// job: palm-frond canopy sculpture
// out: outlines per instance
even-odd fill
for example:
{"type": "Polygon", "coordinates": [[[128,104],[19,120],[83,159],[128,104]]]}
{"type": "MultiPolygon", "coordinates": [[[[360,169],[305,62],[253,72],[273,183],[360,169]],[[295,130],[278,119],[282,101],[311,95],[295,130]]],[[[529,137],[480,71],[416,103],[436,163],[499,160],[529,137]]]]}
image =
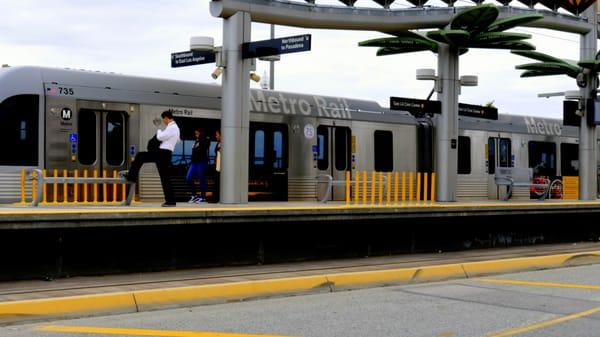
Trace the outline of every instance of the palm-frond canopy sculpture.
{"type": "Polygon", "coordinates": [[[539,62],[524,64],[516,66],[516,69],[524,70],[520,77],[532,77],[558,75],[566,75],[576,79],[578,74],[582,73],[584,69],[588,69],[594,73],[598,73],[600,70],[600,52],[596,54],[595,60],[584,60],[577,63],[557,58],[550,55],[534,51],[530,51],[514,50],[512,53],[539,61],[539,62]]]}
{"type": "Polygon", "coordinates": [[[534,45],[524,41],[532,36],[528,34],[504,32],[507,30],[543,18],[542,14],[528,14],[515,16],[497,20],[500,11],[493,4],[475,6],[462,11],[454,16],[446,28],[427,32],[426,36],[410,31],[403,31],[388,33],[396,37],[379,38],[360,42],[358,46],[378,47],[377,56],[423,51],[430,51],[437,53],[439,43],[443,43],[459,49],[463,54],[470,48],[477,48],[523,50],[535,50],[534,45]]]}

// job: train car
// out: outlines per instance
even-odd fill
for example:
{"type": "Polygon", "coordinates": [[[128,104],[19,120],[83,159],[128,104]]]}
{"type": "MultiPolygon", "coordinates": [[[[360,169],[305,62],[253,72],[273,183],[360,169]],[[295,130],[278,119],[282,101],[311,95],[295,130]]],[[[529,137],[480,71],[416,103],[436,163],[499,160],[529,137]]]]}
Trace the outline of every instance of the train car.
{"type": "MultiPolygon", "coordinates": [[[[96,172],[100,175],[127,169],[137,152],[145,150],[145,145],[155,132],[153,121],[163,110],[172,110],[180,127],[182,140],[173,153],[173,179],[178,200],[189,200],[189,191],[183,180],[190,159],[194,130],[199,127],[212,137],[220,125],[221,87],[216,85],[130,76],[92,71],[35,67],[7,67],[0,69],[0,133],[5,149],[0,157],[0,202],[12,202],[20,199],[20,173],[23,168],[41,168],[50,172],[96,172]]],[[[249,172],[249,200],[293,201],[298,200],[315,200],[322,192],[315,176],[326,174],[341,180],[346,171],[411,172],[433,172],[435,119],[427,117],[416,118],[408,113],[389,110],[372,101],[252,89],[250,109],[249,172]]],[[[577,129],[563,126],[560,120],[518,116],[502,115],[495,121],[466,117],[460,117],[458,147],[458,199],[499,199],[504,191],[494,184],[493,175],[497,167],[519,166],[535,168],[537,174],[552,177],[578,175],[577,129]]],[[[141,173],[138,194],[142,200],[156,200],[162,198],[161,185],[154,165],[145,165],[141,173]]],[[[331,199],[340,200],[344,197],[343,189],[335,187],[331,199]]],[[[528,198],[530,190],[517,190],[516,197],[528,198]]],[[[208,175],[209,190],[213,188],[214,171],[208,175]]],[[[214,141],[210,149],[211,164],[214,164],[214,141]]]]}

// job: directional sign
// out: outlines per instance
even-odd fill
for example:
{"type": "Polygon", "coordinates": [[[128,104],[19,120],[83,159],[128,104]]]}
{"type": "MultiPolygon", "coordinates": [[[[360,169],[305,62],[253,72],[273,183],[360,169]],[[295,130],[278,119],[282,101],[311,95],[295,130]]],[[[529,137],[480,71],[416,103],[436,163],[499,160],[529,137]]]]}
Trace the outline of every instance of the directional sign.
{"type": "Polygon", "coordinates": [[[202,64],[210,63],[214,63],[216,58],[213,52],[186,51],[185,52],[171,53],[171,67],[181,67],[202,64]]]}
{"type": "Polygon", "coordinates": [[[249,58],[254,58],[270,56],[297,52],[308,51],[311,49],[311,34],[303,35],[268,40],[252,42],[242,44],[242,58],[246,59],[249,58]]]}
{"type": "Polygon", "coordinates": [[[498,120],[498,112],[497,108],[491,107],[482,106],[459,103],[459,110],[458,114],[462,116],[472,117],[493,120],[498,120]]]}
{"type": "Polygon", "coordinates": [[[434,113],[441,114],[441,101],[415,99],[395,97],[390,97],[390,110],[399,110],[406,111],[412,114],[434,113]]]}

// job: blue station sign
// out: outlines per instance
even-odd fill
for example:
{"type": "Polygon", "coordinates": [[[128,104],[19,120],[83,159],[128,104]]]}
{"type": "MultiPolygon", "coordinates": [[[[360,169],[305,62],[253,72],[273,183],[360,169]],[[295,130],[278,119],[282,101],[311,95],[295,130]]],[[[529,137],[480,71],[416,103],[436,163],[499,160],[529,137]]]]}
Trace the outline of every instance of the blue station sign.
{"type": "Polygon", "coordinates": [[[212,52],[188,51],[171,53],[171,68],[189,66],[210,63],[214,63],[216,59],[215,54],[212,52]]]}
{"type": "Polygon", "coordinates": [[[252,42],[242,44],[242,58],[246,59],[293,53],[307,51],[311,50],[311,37],[310,33],[305,35],[302,35],[282,38],[252,42]]]}

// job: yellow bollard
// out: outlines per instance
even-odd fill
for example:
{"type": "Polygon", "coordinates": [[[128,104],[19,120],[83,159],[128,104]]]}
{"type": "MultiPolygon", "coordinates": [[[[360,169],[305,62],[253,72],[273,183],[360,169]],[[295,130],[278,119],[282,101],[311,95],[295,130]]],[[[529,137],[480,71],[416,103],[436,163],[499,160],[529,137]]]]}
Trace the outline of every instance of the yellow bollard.
{"type": "MultiPolygon", "coordinates": [[[[93,185],[93,202],[96,203],[98,202],[98,185],[99,184],[95,183],[93,185]]],[[[93,173],[94,177],[94,178],[98,178],[98,172],[95,168],[93,173]]]]}
{"type": "MultiPolygon", "coordinates": [[[[33,179],[32,182],[32,191],[31,196],[32,194],[32,200],[35,200],[37,196],[37,179],[33,179]]],[[[37,176],[37,171],[33,171],[32,173],[32,177],[36,178],[40,178],[38,177],[37,176]]]]}
{"type": "MultiPolygon", "coordinates": [[[[86,203],[88,202],[88,185],[89,184],[85,183],[83,185],[83,202],[86,203]]],[[[87,169],[83,171],[83,177],[86,178],[88,177],[88,171],[87,169]]]]}
{"type": "MultiPolygon", "coordinates": [[[[107,197],[107,184],[105,183],[103,183],[103,190],[102,188],[103,193],[102,198],[102,202],[104,202],[104,203],[108,202],[107,197]]],[[[102,173],[102,177],[105,178],[107,177],[107,171],[105,168],[102,173]]]]}
{"type": "Polygon", "coordinates": [[[431,177],[431,201],[434,202],[435,200],[435,190],[436,176],[435,172],[432,172],[431,177]]]}
{"type": "Polygon", "coordinates": [[[26,202],[26,171],[24,168],[22,169],[21,170],[20,184],[21,188],[21,199],[20,203],[23,204],[27,203],[26,202]]]}
{"type": "MultiPolygon", "coordinates": [[[[117,198],[118,188],[117,183],[114,183],[113,186],[113,191],[112,200],[113,202],[117,202],[118,201],[117,198]]],[[[115,169],[113,172],[113,178],[117,178],[118,173],[117,172],[115,169]]]]}
{"type": "Polygon", "coordinates": [[[414,192],[413,194],[414,189],[413,185],[414,177],[414,172],[410,172],[409,177],[409,201],[413,202],[411,201],[415,200],[413,198],[414,192]]]}
{"type": "MultiPolygon", "coordinates": [[[[42,187],[43,196],[42,203],[47,203],[47,184],[44,183],[42,187]]],[[[45,169],[41,172],[43,172],[43,177],[45,178],[47,175],[47,170],[45,169]]]]}
{"type": "Polygon", "coordinates": [[[345,200],[347,204],[350,203],[351,199],[351,195],[350,191],[351,187],[350,180],[350,171],[346,171],[345,174],[345,200]]]}
{"type": "Polygon", "coordinates": [[[121,201],[122,201],[126,200],[127,196],[126,198],[127,191],[126,193],[126,188],[127,184],[121,184],[122,186],[122,197],[121,201]]]}
{"type": "Polygon", "coordinates": [[[381,204],[383,201],[383,172],[379,172],[378,192],[378,202],[381,204]]]}
{"type": "Polygon", "coordinates": [[[355,188],[354,201],[357,205],[358,204],[360,199],[359,196],[360,189],[360,185],[361,179],[360,181],[361,174],[360,176],[360,171],[356,171],[355,176],[355,188]]]}
{"type": "MultiPolygon", "coordinates": [[[[58,203],[58,183],[55,182],[53,185],[53,203],[58,203]]],[[[54,174],[54,178],[58,178],[58,170],[56,169],[55,168],[53,172],[54,174]]]]}
{"type": "Polygon", "coordinates": [[[396,203],[398,202],[399,192],[399,174],[398,172],[394,172],[394,202],[396,203]]]}
{"type": "Polygon", "coordinates": [[[416,176],[417,178],[417,183],[416,200],[417,202],[421,201],[421,173],[419,172],[418,171],[416,176]]]}
{"type": "Polygon", "coordinates": [[[402,173],[402,202],[405,202],[406,200],[406,173],[404,170],[402,173]]]}
{"type": "Polygon", "coordinates": [[[391,200],[391,187],[392,185],[391,172],[387,172],[387,184],[386,198],[386,202],[389,204],[391,200]]]}
{"type": "Polygon", "coordinates": [[[424,189],[423,187],[424,194],[423,199],[424,201],[428,201],[428,172],[425,172],[424,175],[424,189]]]}
{"type": "Polygon", "coordinates": [[[363,192],[362,199],[363,203],[367,204],[367,184],[368,176],[367,171],[363,171],[363,192]]]}
{"type": "Polygon", "coordinates": [[[371,178],[371,203],[375,204],[375,200],[376,182],[376,172],[374,171],[372,171],[371,178]]]}
{"type": "MultiPolygon", "coordinates": [[[[68,185],[67,183],[63,183],[63,203],[68,203],[68,185]]],[[[64,169],[63,172],[63,177],[68,177],[68,173],[66,169],[64,169]]]]}
{"type": "MultiPolygon", "coordinates": [[[[79,203],[79,185],[76,181],[73,186],[74,192],[74,198],[73,202],[75,203],[79,203]]],[[[79,172],[77,168],[75,171],[74,169],[74,178],[78,178],[79,176],[79,172]]]]}

